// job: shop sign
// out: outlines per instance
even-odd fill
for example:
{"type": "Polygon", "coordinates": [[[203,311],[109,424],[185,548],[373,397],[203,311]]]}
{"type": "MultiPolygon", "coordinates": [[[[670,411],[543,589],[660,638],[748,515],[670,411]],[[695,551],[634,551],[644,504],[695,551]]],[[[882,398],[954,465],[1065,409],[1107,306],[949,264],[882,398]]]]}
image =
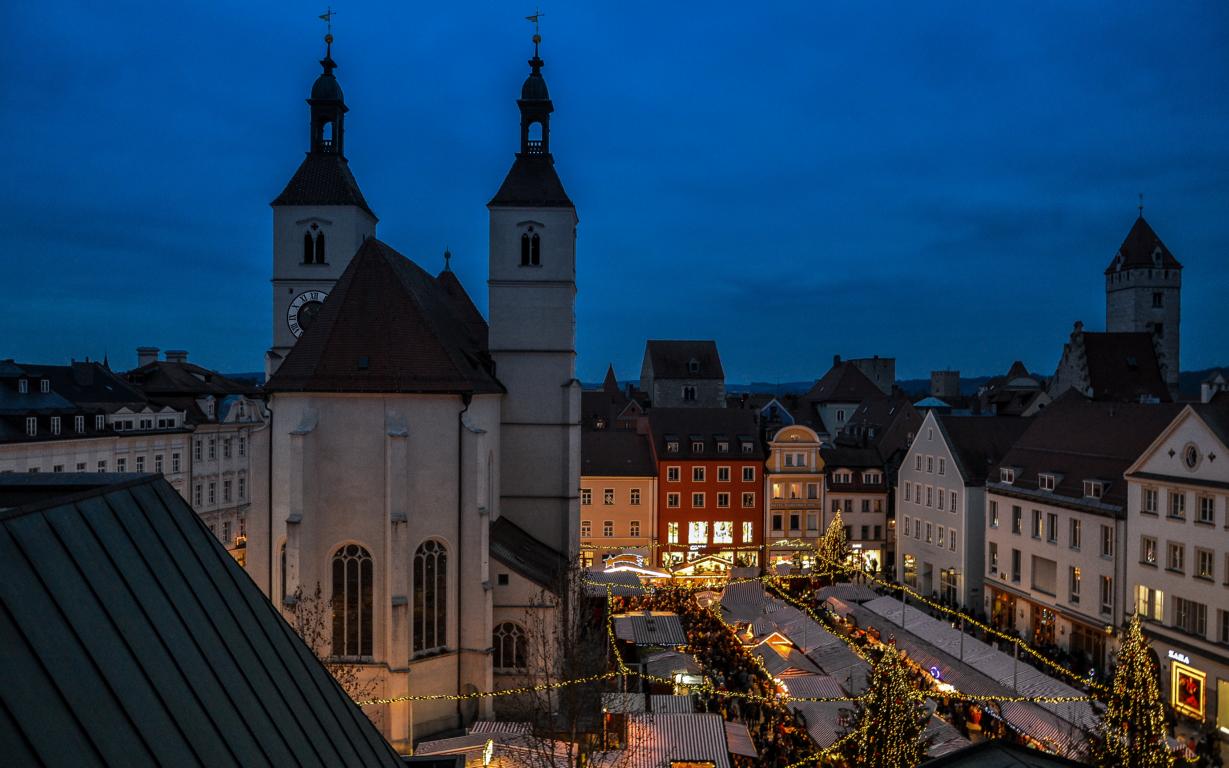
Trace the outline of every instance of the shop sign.
{"type": "Polygon", "coordinates": [[[941,670],[936,666],[932,666],[928,669],[933,678],[937,681],[941,680],[941,670]]]}
{"type": "Polygon", "coordinates": [[[1181,653],[1173,649],[1169,649],[1167,654],[1168,658],[1188,665],[1191,663],[1189,656],[1181,653]]]}

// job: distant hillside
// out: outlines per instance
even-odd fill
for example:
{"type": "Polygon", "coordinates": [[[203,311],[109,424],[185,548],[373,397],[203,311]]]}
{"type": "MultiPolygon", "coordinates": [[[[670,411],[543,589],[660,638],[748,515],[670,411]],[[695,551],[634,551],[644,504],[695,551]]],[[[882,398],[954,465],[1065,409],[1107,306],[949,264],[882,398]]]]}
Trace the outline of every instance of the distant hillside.
{"type": "MultiPolygon", "coordinates": [[[[802,394],[810,389],[814,380],[785,382],[754,382],[747,384],[727,383],[726,388],[727,393],[736,394],[747,392],[758,393],[769,393],[777,395],[802,394]]],[[[1200,384],[1217,370],[1223,371],[1229,378],[1229,366],[1222,366],[1193,371],[1184,371],[1180,373],[1179,393],[1182,400],[1197,400],[1200,394],[1200,384]]],[[[899,380],[895,384],[912,398],[919,399],[929,394],[930,382],[928,378],[899,380]]],[[[962,377],[960,381],[960,391],[962,395],[972,395],[992,377],[988,376],[962,377]]],[[[639,386],[639,380],[634,381],[621,381],[620,385],[625,389],[629,385],[639,386]]],[[[600,383],[583,383],[585,389],[594,389],[602,387],[600,383]]]]}

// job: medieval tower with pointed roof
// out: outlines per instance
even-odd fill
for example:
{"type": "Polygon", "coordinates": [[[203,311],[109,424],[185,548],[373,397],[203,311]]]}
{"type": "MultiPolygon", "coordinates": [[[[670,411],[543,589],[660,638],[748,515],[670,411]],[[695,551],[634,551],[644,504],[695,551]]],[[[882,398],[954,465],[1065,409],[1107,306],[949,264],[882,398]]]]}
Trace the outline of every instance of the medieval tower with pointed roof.
{"type": "Polygon", "coordinates": [[[273,205],[273,335],[265,390],[271,416],[252,452],[267,459],[267,478],[255,483],[249,520],[247,572],[288,617],[314,601],[328,619],[322,652],[356,666],[364,697],[381,700],[364,708],[397,750],[408,753],[417,741],[492,714],[493,699],[464,695],[519,687],[531,675],[529,647],[536,634],[552,631],[555,601],[578,549],[580,387],[575,379],[575,208],[562,187],[550,151],[549,100],[536,41],[531,72],[520,93],[520,147],[503,183],[490,203],[489,323],[449,265],[434,275],[375,236],[376,219],[354,180],[343,151],[345,106],[330,49],[311,93],[309,153],[273,205]]]}
{"type": "Polygon", "coordinates": [[[1172,395],[1177,395],[1180,367],[1180,298],[1182,266],[1143,218],[1141,205],[1140,214],[1106,270],[1106,332],[1147,332],[1152,334],[1165,381],[1172,395]]]}

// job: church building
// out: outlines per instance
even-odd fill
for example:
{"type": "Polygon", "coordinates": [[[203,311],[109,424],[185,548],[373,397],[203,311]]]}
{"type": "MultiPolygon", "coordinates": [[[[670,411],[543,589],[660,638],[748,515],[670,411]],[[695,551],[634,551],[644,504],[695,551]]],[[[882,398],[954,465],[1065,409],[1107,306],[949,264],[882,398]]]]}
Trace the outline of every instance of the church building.
{"type": "Polygon", "coordinates": [[[394,700],[365,708],[392,744],[404,753],[418,740],[490,715],[491,699],[408,701],[404,697],[463,694],[512,686],[525,676],[528,634],[551,626],[548,594],[557,591],[578,548],[581,389],[575,378],[575,209],[554,169],[549,130],[552,107],[536,46],[518,104],[521,115],[519,148],[511,169],[489,204],[489,319],[484,319],[445,259],[444,270],[434,275],[377,237],[377,221],[345,159],[345,122],[348,109],[334,71],[330,35],[322,72],[311,89],[309,153],[273,205],[273,335],[267,355],[269,422],[256,449],[268,457],[268,480],[255,494],[248,543],[248,573],[286,613],[320,589],[332,608],[331,643],[333,657],[356,665],[373,698],[394,700]]]}

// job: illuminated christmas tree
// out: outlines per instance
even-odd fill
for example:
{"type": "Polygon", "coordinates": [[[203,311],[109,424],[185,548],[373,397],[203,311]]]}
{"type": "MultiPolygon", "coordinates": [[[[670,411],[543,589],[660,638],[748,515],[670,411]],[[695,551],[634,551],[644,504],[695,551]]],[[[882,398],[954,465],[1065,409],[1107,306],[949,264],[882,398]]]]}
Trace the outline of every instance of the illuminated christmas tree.
{"type": "Polygon", "coordinates": [[[1112,685],[1099,730],[1099,739],[1093,748],[1094,764],[1106,768],[1168,768],[1174,764],[1174,756],[1167,744],[1164,706],[1160,697],[1157,666],[1153,659],[1147,642],[1143,636],[1138,615],[1132,615],[1124,634],[1118,656],[1112,685]]]}
{"type": "Polygon", "coordinates": [[[821,573],[825,575],[832,574],[834,579],[839,578],[843,572],[837,566],[846,564],[850,555],[851,551],[845,532],[840,509],[838,509],[817,546],[817,554],[821,573]]]}
{"type": "Polygon", "coordinates": [[[914,768],[924,759],[928,743],[922,737],[928,715],[910,670],[898,650],[893,645],[886,645],[881,657],[872,667],[864,696],[858,703],[848,747],[844,750],[847,763],[858,768],[914,768]]]}

